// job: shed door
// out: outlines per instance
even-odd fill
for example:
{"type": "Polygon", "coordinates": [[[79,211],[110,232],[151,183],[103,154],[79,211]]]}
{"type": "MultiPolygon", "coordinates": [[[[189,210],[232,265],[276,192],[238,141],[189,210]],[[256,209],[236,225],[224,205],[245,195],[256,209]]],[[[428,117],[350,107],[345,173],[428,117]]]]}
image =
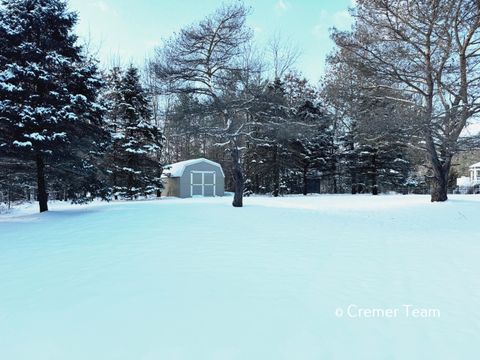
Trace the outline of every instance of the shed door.
{"type": "Polygon", "coordinates": [[[216,174],[214,171],[191,171],[191,196],[208,196],[213,197],[215,196],[216,174]]]}

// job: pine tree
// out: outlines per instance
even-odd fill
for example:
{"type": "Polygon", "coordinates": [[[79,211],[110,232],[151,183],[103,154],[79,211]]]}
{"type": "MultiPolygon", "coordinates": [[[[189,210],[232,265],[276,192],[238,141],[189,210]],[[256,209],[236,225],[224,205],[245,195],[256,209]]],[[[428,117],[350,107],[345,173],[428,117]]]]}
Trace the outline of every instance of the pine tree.
{"type": "MultiPolygon", "coordinates": [[[[119,155],[121,153],[120,140],[124,138],[123,129],[123,122],[121,112],[122,97],[121,90],[122,79],[123,73],[121,68],[117,66],[109,71],[105,77],[106,81],[106,85],[101,95],[102,103],[106,109],[103,126],[110,136],[110,141],[106,155],[108,171],[110,179],[109,183],[113,192],[119,187],[119,164],[120,160],[119,155]]],[[[115,199],[118,199],[118,194],[114,193],[115,199]]]]}
{"type": "Polygon", "coordinates": [[[374,195],[388,191],[404,191],[409,173],[412,171],[412,162],[408,153],[409,133],[409,115],[404,108],[389,100],[384,100],[369,96],[359,101],[355,115],[356,118],[351,120],[349,128],[343,138],[343,161],[347,168],[350,175],[352,194],[370,192],[374,195]]]}
{"type": "Polygon", "coordinates": [[[207,117],[199,102],[194,96],[187,94],[180,94],[174,101],[168,114],[165,118],[164,132],[166,139],[164,150],[164,157],[169,163],[176,162],[197,157],[207,157],[206,152],[207,150],[205,145],[212,142],[213,137],[208,135],[206,129],[209,127],[208,118],[213,115],[209,112],[207,117]]]}
{"type": "Polygon", "coordinates": [[[286,190],[286,185],[283,180],[288,171],[287,169],[289,137],[290,129],[288,122],[291,116],[291,109],[287,105],[282,81],[279,78],[270,83],[265,88],[258,96],[258,102],[252,111],[254,118],[251,141],[246,156],[248,190],[255,189],[252,191],[264,193],[269,192],[274,196],[278,196],[286,190]]]}
{"type": "Polygon", "coordinates": [[[96,101],[97,92],[102,84],[97,72],[96,64],[85,55],[82,47],[77,45],[77,37],[72,33],[77,20],[76,13],[68,11],[66,3],[60,0],[19,0],[15,1],[3,0],[0,9],[0,126],[2,134],[2,155],[35,162],[38,198],[41,213],[48,210],[47,180],[57,171],[67,178],[72,178],[68,173],[78,176],[83,174],[86,169],[91,168],[85,155],[93,156],[96,151],[95,147],[101,143],[101,133],[98,126],[101,118],[102,108],[96,101]]]}
{"type": "Polygon", "coordinates": [[[112,137],[112,142],[109,155],[111,179],[115,198],[121,197],[131,199],[156,193],[158,195],[161,188],[160,176],[162,171],[159,159],[163,136],[156,125],[152,123],[150,104],[147,94],[141,83],[140,76],[137,68],[131,66],[124,72],[115,67],[110,73],[108,79],[108,88],[105,95],[106,106],[108,110],[106,125],[112,137]]]}
{"type": "Polygon", "coordinates": [[[332,178],[334,174],[332,168],[332,154],[336,151],[333,141],[333,135],[330,118],[318,105],[314,104],[309,100],[307,100],[297,108],[294,119],[295,123],[294,131],[292,131],[289,149],[290,151],[290,166],[301,173],[302,194],[307,195],[308,176],[318,174],[332,178]]]}

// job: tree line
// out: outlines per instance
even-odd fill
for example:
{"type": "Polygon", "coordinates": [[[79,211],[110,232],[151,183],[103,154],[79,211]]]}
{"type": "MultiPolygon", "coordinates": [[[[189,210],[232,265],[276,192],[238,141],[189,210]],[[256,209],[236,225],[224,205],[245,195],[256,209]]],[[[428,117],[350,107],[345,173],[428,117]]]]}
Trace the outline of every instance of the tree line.
{"type": "Polygon", "coordinates": [[[327,72],[320,83],[309,82],[294,66],[300,52],[278,35],[263,50],[257,50],[252,32],[246,24],[250,9],[238,2],[223,5],[200,21],[184,28],[160,45],[142,70],[132,65],[101,70],[98,63],[72,32],[78,17],[62,0],[2,0],[0,15],[0,201],[38,200],[41,212],[48,210],[48,198],[80,202],[95,199],[130,199],[162,195],[162,165],[201,156],[220,162],[225,169],[227,190],[234,191],[233,206],[242,207],[244,196],[255,194],[278,195],[315,192],[335,193],[432,192],[432,201],[445,201],[451,180],[451,168],[457,152],[474,146],[476,139],[461,137],[461,131],[479,112],[479,35],[480,7],[476,1],[452,1],[413,2],[378,0],[360,0],[352,11],[355,21],[350,31],[332,31],[336,47],[327,59],[327,72]]]}

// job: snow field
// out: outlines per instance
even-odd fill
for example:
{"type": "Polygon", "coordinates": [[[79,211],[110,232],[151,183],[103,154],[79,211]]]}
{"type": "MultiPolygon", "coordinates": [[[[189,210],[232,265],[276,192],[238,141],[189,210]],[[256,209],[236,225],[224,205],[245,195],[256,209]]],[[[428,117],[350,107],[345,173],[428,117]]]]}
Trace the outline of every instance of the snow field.
{"type": "Polygon", "coordinates": [[[231,198],[197,199],[168,199],[131,203],[92,204],[88,206],[52,205],[53,212],[35,215],[36,208],[21,209],[0,218],[0,359],[186,359],[451,359],[472,359],[478,352],[478,335],[480,331],[480,250],[478,224],[480,197],[457,196],[445,204],[430,204],[427,196],[346,196],[262,197],[247,198],[243,209],[230,207],[231,198]],[[405,316],[403,305],[440,310],[440,316],[417,318],[405,316]],[[359,316],[358,309],[395,309],[399,309],[397,317],[359,316]]]}

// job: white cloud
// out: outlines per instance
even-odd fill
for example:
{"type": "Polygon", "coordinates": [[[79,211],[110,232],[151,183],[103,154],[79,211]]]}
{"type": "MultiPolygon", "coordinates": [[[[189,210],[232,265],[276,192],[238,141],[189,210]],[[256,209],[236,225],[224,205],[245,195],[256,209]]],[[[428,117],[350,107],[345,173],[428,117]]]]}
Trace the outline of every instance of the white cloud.
{"type": "Polygon", "coordinates": [[[329,14],[326,10],[322,10],[320,14],[320,18],[319,22],[315,25],[314,26],[312,30],[313,35],[320,38],[328,38],[329,33],[329,29],[331,26],[331,19],[329,19],[329,14]]]}
{"type": "Polygon", "coordinates": [[[319,17],[319,21],[312,29],[312,33],[313,35],[322,39],[328,39],[330,33],[330,29],[334,27],[340,29],[346,30],[349,29],[353,22],[353,18],[347,10],[338,11],[333,14],[327,11],[322,10],[319,17]]]}
{"type": "Polygon", "coordinates": [[[285,0],[278,0],[274,7],[277,13],[283,13],[287,11],[290,7],[291,6],[289,2],[285,0]]]}
{"type": "Polygon", "coordinates": [[[333,17],[333,26],[334,26],[341,29],[349,29],[353,22],[353,18],[347,10],[343,10],[343,11],[336,12],[333,17]]]}
{"type": "Polygon", "coordinates": [[[264,32],[264,29],[263,28],[258,26],[254,26],[253,29],[254,33],[259,34],[264,32]]]}
{"type": "Polygon", "coordinates": [[[91,4],[102,12],[106,13],[109,12],[109,5],[102,1],[97,1],[91,4]]]}
{"type": "Polygon", "coordinates": [[[113,15],[117,16],[118,14],[116,10],[112,8],[109,4],[104,1],[100,0],[99,0],[91,3],[92,6],[101,12],[105,14],[113,15]]]}

